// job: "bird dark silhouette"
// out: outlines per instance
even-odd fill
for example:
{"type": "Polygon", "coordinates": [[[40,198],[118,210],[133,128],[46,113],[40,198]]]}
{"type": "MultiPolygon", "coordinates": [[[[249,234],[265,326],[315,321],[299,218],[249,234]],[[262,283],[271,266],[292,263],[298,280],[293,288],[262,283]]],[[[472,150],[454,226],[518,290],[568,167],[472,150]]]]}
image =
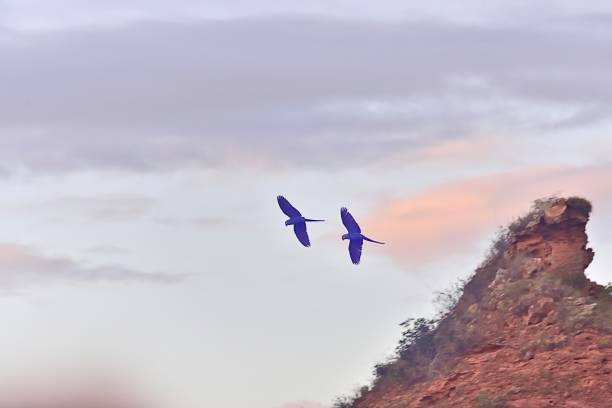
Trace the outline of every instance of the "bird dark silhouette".
{"type": "Polygon", "coordinates": [[[364,240],[367,241],[380,244],[385,244],[382,242],[376,241],[369,238],[362,234],[359,226],[352,215],[351,215],[346,207],[341,207],[341,219],[348,232],[347,234],[342,235],[342,240],[346,239],[350,240],[349,247],[349,252],[351,260],[355,265],[359,264],[364,240]]]}
{"type": "Polygon", "coordinates": [[[307,231],[306,222],[321,222],[325,220],[312,219],[308,219],[302,216],[300,212],[283,196],[279,195],[277,199],[279,206],[284,214],[290,218],[285,223],[286,226],[293,225],[294,231],[296,236],[302,245],[308,247],[311,245],[307,231]]]}

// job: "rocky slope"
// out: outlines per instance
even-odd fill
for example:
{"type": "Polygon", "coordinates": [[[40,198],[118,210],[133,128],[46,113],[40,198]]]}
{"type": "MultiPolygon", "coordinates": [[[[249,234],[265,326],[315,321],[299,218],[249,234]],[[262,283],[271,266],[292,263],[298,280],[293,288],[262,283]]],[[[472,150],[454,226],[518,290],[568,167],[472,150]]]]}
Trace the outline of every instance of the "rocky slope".
{"type": "Polygon", "coordinates": [[[531,213],[515,221],[499,238],[488,257],[465,286],[457,302],[443,318],[436,322],[422,321],[412,325],[394,360],[376,367],[377,377],[372,387],[364,387],[354,399],[337,402],[336,406],[355,408],[458,407],[494,408],[511,407],[575,407],[612,407],[612,297],[607,289],[588,280],[583,272],[593,259],[593,251],[587,247],[586,225],[591,209],[589,201],[577,198],[563,199],[556,198],[536,202],[531,213]]]}

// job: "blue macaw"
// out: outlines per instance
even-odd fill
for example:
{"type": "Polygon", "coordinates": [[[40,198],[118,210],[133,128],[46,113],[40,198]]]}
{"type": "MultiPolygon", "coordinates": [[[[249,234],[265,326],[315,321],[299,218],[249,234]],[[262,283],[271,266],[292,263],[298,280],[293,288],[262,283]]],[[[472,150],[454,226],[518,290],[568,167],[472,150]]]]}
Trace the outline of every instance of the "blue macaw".
{"type": "Polygon", "coordinates": [[[306,222],[321,222],[325,220],[312,219],[308,219],[302,216],[298,210],[290,204],[288,200],[280,194],[277,198],[279,206],[284,214],[290,218],[285,223],[286,226],[293,225],[295,234],[299,241],[306,247],[310,247],[310,241],[307,233],[306,222]]]}
{"type": "Polygon", "coordinates": [[[369,238],[362,234],[359,226],[346,207],[341,207],[341,219],[348,232],[347,234],[342,235],[342,240],[346,239],[350,240],[349,249],[350,258],[355,265],[359,264],[361,256],[363,243],[364,240],[375,243],[384,244],[383,242],[376,241],[369,238]]]}

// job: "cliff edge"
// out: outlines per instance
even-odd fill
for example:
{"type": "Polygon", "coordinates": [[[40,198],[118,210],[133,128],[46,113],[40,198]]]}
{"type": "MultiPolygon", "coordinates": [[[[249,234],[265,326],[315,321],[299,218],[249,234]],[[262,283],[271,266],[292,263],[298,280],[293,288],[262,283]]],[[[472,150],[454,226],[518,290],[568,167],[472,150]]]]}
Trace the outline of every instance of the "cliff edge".
{"type": "Polygon", "coordinates": [[[590,203],[585,199],[573,198],[553,198],[536,201],[531,212],[513,223],[503,231],[486,259],[464,286],[446,314],[435,320],[418,319],[404,323],[406,329],[395,358],[375,367],[376,378],[371,387],[364,387],[352,398],[338,400],[335,407],[364,408],[472,407],[480,408],[538,407],[612,407],[612,297],[609,289],[588,280],[584,272],[595,254],[587,245],[586,227],[591,209],[590,203]]]}

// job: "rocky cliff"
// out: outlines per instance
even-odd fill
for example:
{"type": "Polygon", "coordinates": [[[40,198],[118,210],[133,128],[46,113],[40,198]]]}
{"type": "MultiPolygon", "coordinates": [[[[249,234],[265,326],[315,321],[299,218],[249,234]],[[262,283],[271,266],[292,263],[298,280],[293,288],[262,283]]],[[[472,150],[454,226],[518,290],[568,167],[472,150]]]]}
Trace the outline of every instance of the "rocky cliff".
{"type": "Polygon", "coordinates": [[[487,259],[464,286],[452,308],[438,320],[422,320],[411,323],[394,359],[376,367],[376,378],[371,387],[364,387],[354,399],[339,400],[335,406],[357,408],[458,407],[494,408],[511,407],[607,407],[612,407],[612,297],[609,290],[588,280],[583,272],[593,259],[593,251],[587,247],[586,227],[591,209],[590,202],[579,198],[538,200],[529,214],[517,220],[502,232],[487,259]]]}

